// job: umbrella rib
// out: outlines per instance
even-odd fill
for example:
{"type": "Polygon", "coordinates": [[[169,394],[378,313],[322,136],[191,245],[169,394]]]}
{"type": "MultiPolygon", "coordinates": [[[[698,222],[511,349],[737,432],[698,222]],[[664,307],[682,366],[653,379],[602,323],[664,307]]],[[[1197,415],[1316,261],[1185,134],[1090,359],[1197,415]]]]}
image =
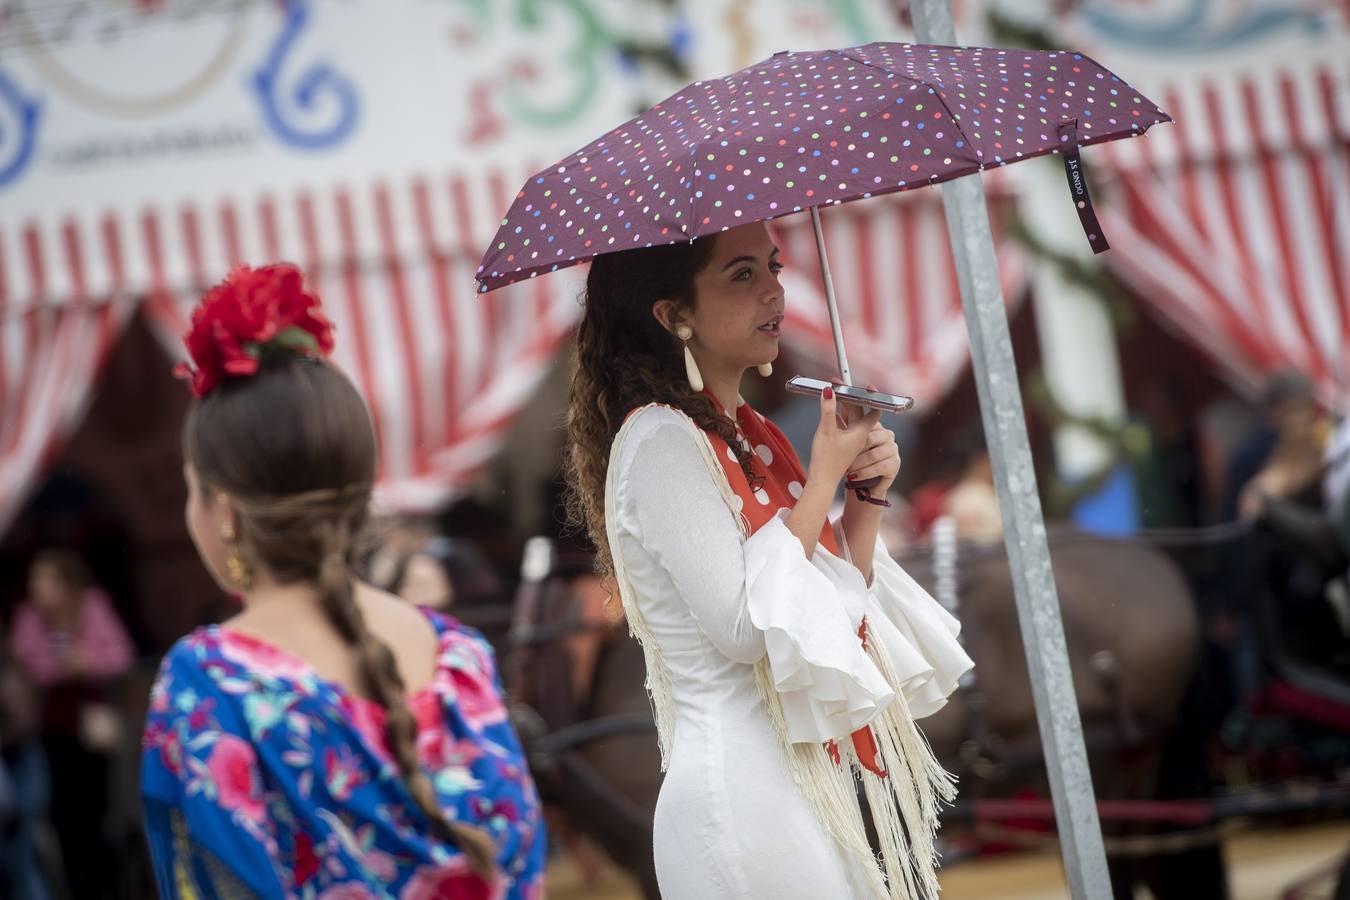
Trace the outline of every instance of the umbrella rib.
{"type": "Polygon", "coordinates": [[[861,65],[883,73],[889,76],[912,80],[926,87],[945,111],[948,118],[964,140],[978,167],[982,170],[985,166],[975,143],[966,131],[960,118],[949,106],[939,90],[929,82],[917,77],[895,71],[851,54],[852,48],[837,51],[841,56],[861,65]]]}
{"type": "MultiPolygon", "coordinates": [[[[691,242],[697,238],[696,231],[700,223],[696,214],[699,197],[697,195],[700,189],[695,172],[699,171],[699,156],[705,142],[713,140],[721,127],[721,111],[720,109],[712,127],[714,133],[706,134],[692,142],[690,150],[693,166],[690,176],[691,180],[688,235],[691,242]]],[[[716,80],[723,82],[729,94],[729,101],[734,100],[740,93],[739,86],[729,74],[716,80]]]]}

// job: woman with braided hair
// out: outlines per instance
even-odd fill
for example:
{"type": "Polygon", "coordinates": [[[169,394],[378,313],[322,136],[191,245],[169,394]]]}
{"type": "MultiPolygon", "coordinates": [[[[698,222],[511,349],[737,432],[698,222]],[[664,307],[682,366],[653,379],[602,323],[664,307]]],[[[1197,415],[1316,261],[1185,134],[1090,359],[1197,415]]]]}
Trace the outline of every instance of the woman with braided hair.
{"type": "Polygon", "coordinates": [[[572,519],[587,528],[644,652],[666,774],[655,810],[655,870],[665,900],[717,898],[921,898],[937,893],[935,833],[940,802],[953,796],[952,781],[935,760],[914,721],[939,709],[971,662],[956,641],[957,624],[889,557],[878,539],[881,506],[901,464],[893,435],[872,415],[847,410],[826,390],[807,469],[779,430],[739,397],[746,371],[771,375],[786,307],[777,251],[763,223],[754,223],[693,241],[600,255],[589,271],[570,405],[568,475],[572,519]],[[882,859],[875,859],[855,791],[855,779],[863,786],[882,859]],[[838,488],[852,480],[840,522],[827,518],[838,488]]]}
{"type": "Polygon", "coordinates": [[[179,641],[166,657],[155,685],[143,743],[142,787],[146,825],[160,891],[164,897],[443,898],[525,898],[540,897],[545,834],[536,792],[503,705],[490,648],[481,638],[440,614],[419,610],[355,580],[352,565],[376,473],[376,441],[369,413],[351,382],[325,359],[332,348],[331,329],[294,266],[237,269],[198,305],[187,340],[193,401],[184,429],[187,525],[202,560],[222,588],[242,598],[242,611],[222,625],[204,628],[179,641]]]}

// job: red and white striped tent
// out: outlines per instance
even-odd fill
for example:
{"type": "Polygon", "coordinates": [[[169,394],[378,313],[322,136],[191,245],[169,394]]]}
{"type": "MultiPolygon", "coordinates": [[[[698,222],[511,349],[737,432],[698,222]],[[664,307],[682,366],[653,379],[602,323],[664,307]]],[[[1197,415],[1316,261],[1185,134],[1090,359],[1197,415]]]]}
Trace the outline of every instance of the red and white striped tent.
{"type": "MultiPolygon", "coordinates": [[[[104,360],[135,309],[142,308],[171,356],[178,357],[190,310],[204,289],[239,262],[295,261],[308,271],[338,329],[336,362],[355,379],[372,409],[381,445],[378,495],[389,507],[406,511],[432,509],[462,490],[498,448],[509,425],[553,363],[579,317],[580,270],[532,280],[482,298],[474,295],[473,273],[514,188],[530,173],[498,170],[415,177],[404,182],[188,203],[170,208],[147,207],[136,216],[32,221],[0,233],[0,526],[5,526],[83,416],[104,360]]],[[[881,198],[826,213],[845,321],[858,371],[926,398],[937,395],[959,372],[967,354],[960,300],[937,192],[925,191],[913,196],[881,198]]],[[[833,352],[808,220],[800,216],[776,224],[790,261],[799,262],[788,332],[805,355],[828,366],[833,352]]],[[[1019,296],[1025,266],[1014,245],[1005,241],[1005,290],[1019,296]]]]}
{"type": "Polygon", "coordinates": [[[309,273],[338,329],[336,362],[355,379],[372,409],[381,444],[378,494],[394,509],[433,509],[462,487],[496,450],[507,427],[552,365],[578,314],[575,278],[544,279],[519,286],[486,303],[474,297],[473,276],[479,253],[517,181],[527,174],[499,171],[477,179],[457,173],[357,189],[346,186],[275,196],[145,209],[135,219],[32,221],[15,231],[0,231],[0,528],[7,524],[44,469],[82,418],[103,362],[133,312],[141,306],[171,355],[178,358],[190,311],[202,290],[240,262],[296,261],[309,273]]]}
{"type": "MultiPolygon", "coordinates": [[[[371,405],[382,444],[379,493],[394,509],[431,509],[462,489],[499,446],[506,429],[550,366],[577,320],[581,272],[558,273],[475,300],[472,279],[478,257],[526,170],[416,176],[402,181],[145,208],[137,215],[35,220],[0,228],[0,529],[5,526],[83,414],[101,365],[131,314],[140,306],[176,356],[188,311],[202,289],[239,262],[296,261],[311,274],[339,328],[337,362],[351,373],[371,405]]],[[[1328,399],[1346,395],[1350,320],[1350,89],[1350,58],[1174,87],[1143,85],[1178,121],[1146,138],[1092,149],[1091,166],[1106,184],[1101,213],[1114,248],[1105,260],[1166,318],[1240,378],[1292,367],[1311,376],[1328,399]]],[[[930,400],[961,372],[969,351],[938,192],[925,190],[833,208],[824,215],[852,360],[858,374],[930,400]]],[[[808,221],[798,216],[773,225],[795,274],[788,335],[798,349],[828,368],[834,356],[808,221]]],[[[1022,248],[996,233],[1004,293],[1011,303],[1024,293],[1028,261],[1022,248]]],[[[1000,172],[989,182],[997,232],[1016,181],[1000,172]]]]}
{"type": "Polygon", "coordinates": [[[1337,60],[1267,62],[1236,77],[1195,79],[1151,92],[1176,121],[1144,139],[1104,147],[1119,175],[1101,214],[1114,249],[1105,259],[1154,308],[1235,375],[1252,383],[1275,370],[1299,371],[1311,379],[1328,405],[1350,399],[1350,52],[1337,60]]]}

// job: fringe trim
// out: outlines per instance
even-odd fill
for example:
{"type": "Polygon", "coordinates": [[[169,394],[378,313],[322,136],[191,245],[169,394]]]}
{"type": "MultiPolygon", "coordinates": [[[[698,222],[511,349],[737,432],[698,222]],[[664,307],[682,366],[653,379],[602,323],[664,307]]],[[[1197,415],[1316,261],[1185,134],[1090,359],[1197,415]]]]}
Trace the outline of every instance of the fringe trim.
{"type": "Polygon", "coordinates": [[[896,691],[896,699],[871,724],[879,749],[879,760],[890,777],[883,779],[862,768],[853,757],[854,768],[862,782],[881,845],[883,864],[895,898],[934,898],[940,893],[936,872],[941,858],[936,846],[940,807],[951,803],[956,798],[956,779],[941,766],[908,708],[888,654],[879,641],[868,642],[867,652],[886,680],[896,691]]]}
{"type": "MultiPolygon", "coordinates": [[[[619,550],[616,497],[619,473],[617,464],[632,426],[640,413],[659,404],[649,404],[630,414],[612,442],[606,482],[606,528],[617,586],[630,633],[642,645],[647,672],[647,687],[657,730],[662,772],[667,772],[674,731],[671,676],[638,603],[619,550]]],[[[671,409],[687,422],[722,498],[735,519],[743,536],[749,536],[749,524],[739,509],[735,493],[731,488],[714,450],[705,433],[681,412],[671,409]]]]}
{"type": "MultiPolygon", "coordinates": [[[[781,702],[767,657],[754,666],[757,689],[785,753],[795,784],[851,867],[853,876],[864,881],[855,888],[887,900],[929,900],[938,896],[936,835],[939,807],[955,800],[957,780],[942,768],[909,711],[891,661],[879,642],[869,641],[866,650],[897,697],[871,724],[878,746],[878,759],[889,777],[882,778],[862,767],[848,740],[837,741],[847,766],[836,765],[822,744],[790,742],[781,702]],[[857,794],[857,783],[861,783],[882,851],[879,861],[869,843],[857,794]]],[[[670,673],[640,609],[620,553],[616,523],[617,462],[636,414],[630,415],[612,445],[606,487],[606,523],[618,588],[630,632],[643,646],[648,675],[647,684],[657,728],[663,771],[668,768],[674,725],[670,673]]],[[[744,536],[749,534],[748,525],[707,436],[689,421],[720,494],[744,536]]]]}
{"type": "Polygon", "coordinates": [[[767,657],[755,664],[756,683],[761,698],[784,750],[795,784],[847,861],[854,862],[853,870],[865,880],[863,887],[875,898],[891,897],[867,838],[853,778],[849,770],[831,759],[823,744],[790,742],[785,717],[767,657]]]}

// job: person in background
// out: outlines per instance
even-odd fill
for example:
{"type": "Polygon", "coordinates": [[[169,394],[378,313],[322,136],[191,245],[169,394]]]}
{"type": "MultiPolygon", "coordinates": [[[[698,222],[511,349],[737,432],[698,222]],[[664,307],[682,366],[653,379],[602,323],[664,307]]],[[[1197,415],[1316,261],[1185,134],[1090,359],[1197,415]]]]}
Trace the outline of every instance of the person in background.
{"type": "Polygon", "coordinates": [[[972,451],[960,477],[944,498],[943,514],[955,520],[958,535],[961,539],[994,544],[1002,539],[1003,531],[994,481],[992,463],[987,450],[982,446],[972,451]]]}
{"type": "Polygon", "coordinates": [[[67,880],[76,898],[99,897],[113,885],[115,864],[104,829],[108,803],[111,757],[121,737],[121,720],[107,698],[112,682],[129,670],[133,660],[133,643],[106,594],[95,586],[82,557],[68,549],[49,549],[38,553],[29,570],[29,597],[15,610],[9,648],[43,696],[40,733],[51,777],[51,818],[59,839],[67,880]]]}
{"type": "Polygon", "coordinates": [[[50,780],[39,738],[40,697],[24,670],[4,645],[0,644],[0,898],[39,900],[65,896],[64,880],[60,872],[59,848],[48,820],[50,780]]]}
{"type": "Polygon", "coordinates": [[[164,898],[273,897],[532,900],[541,896],[546,837],[535,787],[505,708],[491,648],[476,634],[433,611],[421,610],[357,580],[354,574],[359,536],[366,524],[378,454],[370,412],[351,381],[326,359],[333,346],[331,328],[295,266],[275,265],[254,270],[241,266],[201,301],[187,339],[194,399],[184,427],[187,528],[202,561],[220,586],[243,600],[237,616],[182,638],[166,656],[153,690],[143,741],[141,786],[147,835],[159,889],[164,898]]]}
{"type": "Polygon", "coordinates": [[[933,475],[912,493],[907,527],[915,540],[926,540],[935,521],[944,516],[955,520],[960,539],[994,543],[1002,538],[1002,526],[993,476],[992,463],[985,445],[981,425],[977,422],[957,431],[935,463],[933,475]]]}
{"type": "Polygon", "coordinates": [[[1250,516],[1256,512],[1256,495],[1262,492],[1288,493],[1284,472],[1291,468],[1285,461],[1273,459],[1278,449],[1288,449],[1283,455],[1290,458],[1299,445],[1308,443],[1307,433],[1315,427],[1320,414],[1311,385],[1306,379],[1296,373],[1282,373],[1272,377],[1263,391],[1260,404],[1262,417],[1233,451],[1225,466],[1225,487],[1221,512],[1221,521],[1231,521],[1241,515],[1250,516]],[[1254,488],[1251,483],[1265,472],[1265,482],[1254,488]]]}
{"type": "Polygon", "coordinates": [[[485,557],[475,546],[463,540],[437,535],[426,538],[417,544],[398,561],[387,578],[387,589],[413,604],[442,611],[450,611],[454,608],[501,601],[506,590],[485,557]]]}

